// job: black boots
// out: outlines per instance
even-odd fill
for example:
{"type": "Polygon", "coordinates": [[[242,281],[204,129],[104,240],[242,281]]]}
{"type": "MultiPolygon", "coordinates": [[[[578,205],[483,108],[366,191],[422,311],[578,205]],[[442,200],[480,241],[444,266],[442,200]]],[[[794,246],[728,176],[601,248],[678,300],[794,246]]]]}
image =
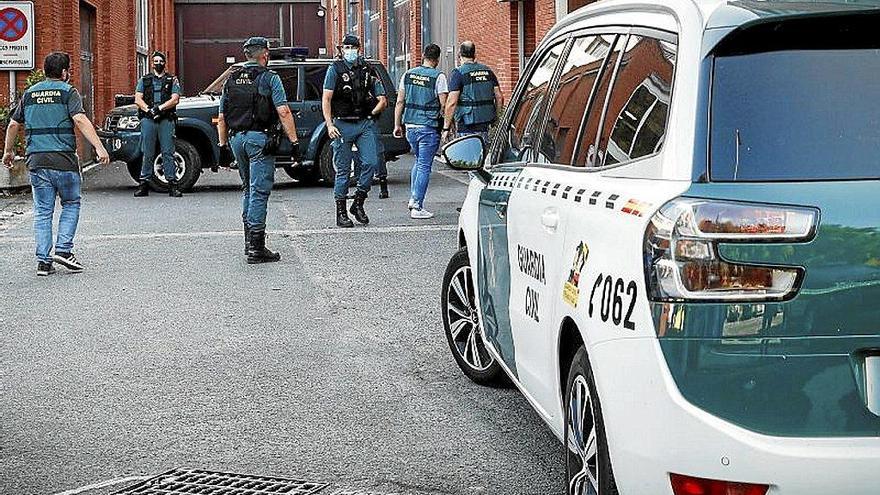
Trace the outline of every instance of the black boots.
{"type": "Polygon", "coordinates": [[[352,221],[348,216],[346,209],[346,199],[336,199],[336,209],[337,225],[338,227],[349,228],[353,227],[354,225],[352,221]]]}
{"type": "Polygon", "coordinates": [[[248,252],[247,261],[248,264],[254,264],[276,262],[280,260],[280,254],[268,250],[265,245],[266,237],[265,231],[252,230],[250,233],[250,248],[248,252]]]}
{"type": "Polygon", "coordinates": [[[362,224],[366,225],[369,223],[369,219],[364,209],[364,204],[367,194],[361,191],[356,191],[354,200],[352,205],[350,211],[357,221],[362,224]]]}
{"type": "Polygon", "coordinates": [[[379,179],[380,192],[379,197],[381,199],[386,199],[390,197],[389,193],[388,188],[387,178],[384,177],[379,179]]]}
{"type": "Polygon", "coordinates": [[[175,182],[169,182],[169,189],[168,193],[170,197],[173,197],[178,198],[183,196],[182,192],[181,192],[177,183],[175,182]]]}
{"type": "Polygon", "coordinates": [[[145,197],[149,195],[150,186],[148,181],[144,180],[140,180],[137,188],[134,194],[135,197],[145,197]]]}
{"type": "Polygon", "coordinates": [[[249,254],[250,250],[251,243],[250,238],[250,230],[246,224],[244,226],[244,239],[245,243],[244,254],[247,255],[249,254]]]}

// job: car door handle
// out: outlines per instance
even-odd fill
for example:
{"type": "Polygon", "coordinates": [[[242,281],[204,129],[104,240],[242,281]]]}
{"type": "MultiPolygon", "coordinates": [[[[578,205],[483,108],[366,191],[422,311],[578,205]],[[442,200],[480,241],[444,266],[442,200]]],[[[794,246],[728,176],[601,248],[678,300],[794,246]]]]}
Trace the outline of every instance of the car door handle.
{"type": "Polygon", "coordinates": [[[559,223],[559,216],[558,209],[554,208],[548,208],[544,210],[541,216],[541,223],[545,229],[552,233],[556,231],[558,227],[559,223]]]}
{"type": "Polygon", "coordinates": [[[498,215],[499,219],[505,219],[508,205],[507,203],[496,203],[494,207],[497,215],[498,215]]]}

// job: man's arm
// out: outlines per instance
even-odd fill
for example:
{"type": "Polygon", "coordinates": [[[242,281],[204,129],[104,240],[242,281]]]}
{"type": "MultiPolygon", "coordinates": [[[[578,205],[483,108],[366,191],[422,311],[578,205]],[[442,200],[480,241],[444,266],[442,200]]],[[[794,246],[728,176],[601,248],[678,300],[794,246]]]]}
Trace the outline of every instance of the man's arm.
{"type": "Polygon", "coordinates": [[[135,92],[135,103],[138,108],[144,112],[149,112],[150,108],[146,103],[143,98],[143,92],[135,92]]]}
{"type": "Polygon", "coordinates": [[[160,111],[166,111],[175,108],[179,103],[180,99],[180,95],[177,93],[173,93],[170,99],[166,102],[158,106],[160,111]]]}
{"type": "Polygon", "coordinates": [[[384,94],[377,97],[377,104],[371,112],[373,116],[377,116],[381,114],[387,106],[387,98],[384,94]]]}
{"type": "Polygon", "coordinates": [[[405,103],[405,91],[403,85],[398,92],[394,113],[394,119],[395,125],[393,135],[398,138],[402,138],[404,134],[402,120],[405,103]]]}
{"type": "Polygon", "coordinates": [[[322,111],[328,134],[331,139],[336,139],[342,135],[333,123],[331,105],[331,103],[334,92],[333,90],[324,89],[322,96],[322,111]]]}
{"type": "Polygon", "coordinates": [[[495,86],[494,88],[495,100],[496,109],[502,109],[504,106],[504,99],[503,94],[500,88],[500,86],[495,86]]]}
{"type": "Polygon", "coordinates": [[[108,164],[110,161],[109,154],[98,137],[93,124],[83,113],[73,116],[73,120],[77,127],[90,144],[94,147],[97,153],[99,160],[102,164],[108,164]]]}
{"type": "Polygon", "coordinates": [[[3,162],[6,167],[10,169],[13,167],[14,159],[14,145],[22,127],[20,123],[15,120],[10,120],[6,131],[4,152],[3,157],[3,162]]]}
{"type": "Polygon", "coordinates": [[[228,143],[228,130],[223,113],[219,113],[217,125],[218,137],[219,142],[218,143],[220,147],[225,147],[228,143]]]}
{"type": "Polygon", "coordinates": [[[461,92],[459,91],[450,91],[446,99],[445,108],[445,114],[443,130],[443,138],[445,141],[448,137],[448,134],[453,122],[455,113],[461,92]]]}
{"type": "Polygon", "coordinates": [[[298,137],[294,118],[289,107],[285,104],[277,107],[276,108],[280,120],[287,136],[291,143],[295,144],[298,143],[298,137]]]}

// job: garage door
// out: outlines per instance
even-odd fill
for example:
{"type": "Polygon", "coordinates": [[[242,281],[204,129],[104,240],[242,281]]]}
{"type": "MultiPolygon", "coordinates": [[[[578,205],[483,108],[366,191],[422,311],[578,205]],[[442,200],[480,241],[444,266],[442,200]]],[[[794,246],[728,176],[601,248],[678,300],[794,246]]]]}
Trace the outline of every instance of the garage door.
{"type": "Polygon", "coordinates": [[[309,48],[311,56],[318,56],[325,46],[324,18],[318,16],[320,2],[301,2],[273,3],[254,1],[200,3],[189,0],[178,0],[175,9],[176,13],[179,62],[178,73],[185,95],[192,95],[204,88],[218,76],[228,65],[228,59],[243,60],[241,46],[243,41],[251,36],[263,36],[269,39],[272,46],[304,46],[309,48]]]}

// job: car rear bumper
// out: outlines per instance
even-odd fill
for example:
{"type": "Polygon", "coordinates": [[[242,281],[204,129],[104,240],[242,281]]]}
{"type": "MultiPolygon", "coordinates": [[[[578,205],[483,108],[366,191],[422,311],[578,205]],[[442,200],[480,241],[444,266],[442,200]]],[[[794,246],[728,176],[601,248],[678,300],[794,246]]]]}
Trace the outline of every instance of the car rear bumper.
{"type": "Polygon", "coordinates": [[[669,473],[721,480],[770,484],[768,495],[814,495],[832,493],[855,495],[876,494],[880,487],[880,431],[875,437],[810,438],[793,438],[762,435],[742,428],[716,417],[692,405],[679,393],[669,372],[656,339],[622,339],[599,344],[591,350],[590,356],[603,413],[615,477],[621,493],[672,494],[669,473]]]}
{"type": "Polygon", "coordinates": [[[115,132],[102,130],[98,130],[97,133],[102,143],[110,155],[112,161],[118,161],[133,162],[141,159],[142,154],[140,143],[140,132],[115,132]]]}

